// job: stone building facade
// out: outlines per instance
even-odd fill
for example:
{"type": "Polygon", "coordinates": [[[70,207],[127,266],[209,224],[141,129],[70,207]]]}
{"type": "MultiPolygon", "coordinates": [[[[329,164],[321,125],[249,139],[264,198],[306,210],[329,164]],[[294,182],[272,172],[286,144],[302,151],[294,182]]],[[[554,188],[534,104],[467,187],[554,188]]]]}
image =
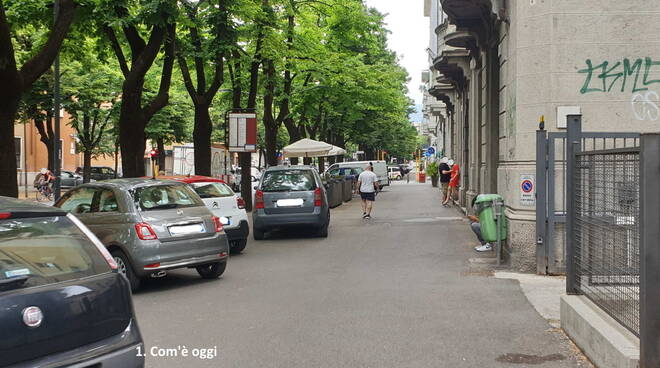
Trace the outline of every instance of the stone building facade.
{"type": "Polygon", "coordinates": [[[568,110],[582,113],[584,129],[590,131],[614,131],[647,132],[660,130],[660,44],[657,35],[660,30],[660,2],[639,0],[424,0],[434,36],[430,54],[434,55],[430,68],[433,81],[428,84],[428,94],[444,105],[445,119],[441,132],[446,154],[455,159],[462,169],[460,199],[463,207],[467,207],[474,196],[480,193],[499,193],[505,197],[512,267],[526,271],[536,271],[535,206],[520,202],[521,175],[535,175],[536,133],[540,116],[545,116],[547,131],[562,131],[562,115],[568,110]],[[441,15],[433,15],[433,8],[441,15]]]}

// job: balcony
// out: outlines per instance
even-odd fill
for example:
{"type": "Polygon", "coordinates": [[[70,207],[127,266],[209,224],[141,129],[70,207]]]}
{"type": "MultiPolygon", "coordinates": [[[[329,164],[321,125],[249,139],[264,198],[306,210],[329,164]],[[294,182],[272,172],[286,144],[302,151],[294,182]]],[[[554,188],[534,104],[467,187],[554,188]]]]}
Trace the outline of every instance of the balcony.
{"type": "Polygon", "coordinates": [[[452,22],[453,23],[459,26],[467,25],[475,23],[479,23],[484,19],[488,19],[493,10],[493,5],[492,0],[440,0],[443,11],[447,14],[452,22]]]}
{"type": "Polygon", "coordinates": [[[457,28],[454,32],[448,33],[444,36],[444,40],[445,44],[454,47],[458,48],[462,48],[470,50],[477,50],[477,39],[473,33],[466,30],[458,30],[457,28]]]}

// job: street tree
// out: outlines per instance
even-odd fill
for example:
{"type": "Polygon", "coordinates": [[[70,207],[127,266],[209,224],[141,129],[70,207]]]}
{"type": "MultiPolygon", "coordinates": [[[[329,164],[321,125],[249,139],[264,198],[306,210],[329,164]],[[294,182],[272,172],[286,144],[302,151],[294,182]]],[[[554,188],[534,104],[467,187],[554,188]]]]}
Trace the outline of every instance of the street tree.
{"type": "Polygon", "coordinates": [[[124,177],[139,177],[145,175],[144,158],[146,142],[145,129],[151,118],[168,104],[170,86],[175,55],[176,19],[178,8],[175,0],[101,0],[101,6],[98,7],[99,25],[115,55],[124,79],[122,91],[119,121],[119,140],[121,148],[122,169],[124,177]],[[150,99],[145,99],[145,77],[152,68],[159,69],[160,81],[157,93],[150,99]]]}
{"type": "Polygon", "coordinates": [[[178,35],[177,46],[177,57],[184,83],[193,103],[195,116],[193,134],[193,141],[195,148],[195,173],[199,175],[211,175],[211,141],[213,126],[209,109],[224,80],[224,57],[231,52],[231,47],[236,41],[236,30],[230,12],[237,1],[220,1],[204,0],[198,1],[182,0],[181,25],[178,35]],[[195,66],[192,72],[189,67],[189,60],[195,66]]]}
{"type": "Polygon", "coordinates": [[[18,187],[16,178],[17,168],[15,156],[16,150],[13,131],[17,112],[22,95],[30,90],[39,77],[48,71],[57,55],[60,48],[74,18],[76,2],[72,0],[56,0],[59,10],[54,23],[52,9],[48,8],[44,1],[32,0],[10,0],[0,2],[0,83],[1,87],[0,92],[0,159],[3,163],[0,167],[0,195],[18,197],[18,187]],[[46,29],[50,30],[45,38],[44,42],[26,54],[22,60],[17,60],[13,39],[20,28],[30,26],[40,30],[46,29]]]}
{"type": "Polygon", "coordinates": [[[78,150],[83,153],[83,182],[89,182],[91,173],[91,164],[92,158],[113,153],[114,144],[113,127],[117,123],[120,106],[120,98],[122,77],[119,71],[111,65],[104,64],[93,58],[82,58],[82,61],[68,60],[65,66],[66,82],[63,86],[63,107],[71,116],[70,124],[76,132],[78,144],[78,150]]]}

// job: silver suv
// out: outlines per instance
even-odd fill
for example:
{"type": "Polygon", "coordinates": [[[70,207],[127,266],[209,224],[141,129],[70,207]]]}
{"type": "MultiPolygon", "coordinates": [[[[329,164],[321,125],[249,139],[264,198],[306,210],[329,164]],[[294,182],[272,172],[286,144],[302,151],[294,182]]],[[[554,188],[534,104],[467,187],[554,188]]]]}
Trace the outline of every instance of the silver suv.
{"type": "Polygon", "coordinates": [[[127,277],[133,290],[139,288],[141,279],[150,275],[163,276],[166,270],[193,266],[203,278],[217,278],[224,272],[229,251],[227,239],[220,220],[211,213],[196,193],[188,186],[180,182],[137,178],[133,179],[118,179],[82,185],[66,193],[54,206],[73,214],[91,230],[109,250],[119,267],[119,271],[127,277]]]}
{"type": "Polygon", "coordinates": [[[326,191],[320,176],[314,167],[300,165],[298,166],[278,166],[268,168],[262,175],[260,184],[256,187],[253,216],[253,235],[255,240],[260,240],[264,238],[266,232],[273,229],[297,226],[311,227],[315,229],[319,237],[327,237],[330,218],[330,213],[326,191]]]}

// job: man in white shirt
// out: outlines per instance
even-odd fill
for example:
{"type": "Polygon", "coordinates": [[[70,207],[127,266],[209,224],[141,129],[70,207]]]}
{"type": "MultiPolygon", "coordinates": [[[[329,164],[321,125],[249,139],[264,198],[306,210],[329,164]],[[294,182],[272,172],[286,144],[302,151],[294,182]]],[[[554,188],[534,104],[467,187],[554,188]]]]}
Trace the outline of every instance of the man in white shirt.
{"type": "Polygon", "coordinates": [[[362,201],[363,217],[365,219],[370,219],[373,203],[375,200],[375,195],[378,188],[378,177],[373,171],[371,163],[366,166],[364,171],[358,176],[357,189],[361,196],[362,201]]]}

